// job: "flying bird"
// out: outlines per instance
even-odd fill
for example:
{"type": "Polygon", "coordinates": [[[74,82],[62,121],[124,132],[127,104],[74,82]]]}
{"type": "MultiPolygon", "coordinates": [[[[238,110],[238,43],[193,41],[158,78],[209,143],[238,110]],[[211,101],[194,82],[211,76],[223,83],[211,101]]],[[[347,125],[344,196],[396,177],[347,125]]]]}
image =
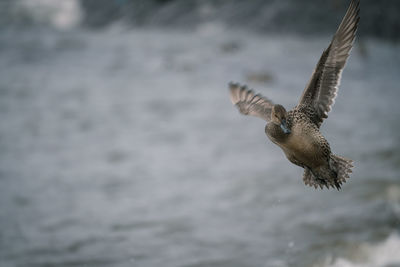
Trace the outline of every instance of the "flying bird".
{"type": "Polygon", "coordinates": [[[327,49],[324,50],[296,107],[287,112],[283,105],[275,104],[269,99],[253,92],[246,87],[235,83],[229,83],[231,101],[239,110],[242,114],[255,116],[268,121],[264,131],[271,141],[281,148],[290,162],[304,168],[303,180],[305,184],[316,188],[331,187],[339,190],[352,171],[352,160],[333,154],[327,141],[320,132],[319,128],[331,109],[338,91],[342,72],[353,45],[359,20],[359,10],[360,0],[352,0],[344,17],[327,49]]]}

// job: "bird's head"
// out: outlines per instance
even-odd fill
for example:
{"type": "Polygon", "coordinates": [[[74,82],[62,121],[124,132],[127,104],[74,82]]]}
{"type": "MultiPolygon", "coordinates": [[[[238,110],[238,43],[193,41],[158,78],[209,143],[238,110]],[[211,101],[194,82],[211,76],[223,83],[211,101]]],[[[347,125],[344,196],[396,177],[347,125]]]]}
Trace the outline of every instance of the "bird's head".
{"type": "Polygon", "coordinates": [[[290,134],[291,132],[287,125],[286,115],[287,115],[286,109],[281,105],[277,104],[272,107],[271,118],[271,122],[279,126],[285,134],[290,134]]]}

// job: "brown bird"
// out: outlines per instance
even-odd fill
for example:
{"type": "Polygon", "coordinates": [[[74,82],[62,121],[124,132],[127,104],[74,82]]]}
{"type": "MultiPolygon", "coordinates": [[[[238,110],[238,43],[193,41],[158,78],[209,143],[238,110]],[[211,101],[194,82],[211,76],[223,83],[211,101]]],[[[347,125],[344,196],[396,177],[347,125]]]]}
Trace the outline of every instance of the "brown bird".
{"type": "Polygon", "coordinates": [[[349,7],[330,44],[323,53],[296,107],[288,112],[282,105],[275,104],[270,100],[236,83],[229,84],[232,103],[238,107],[240,113],[259,117],[267,121],[265,132],[271,141],[281,147],[287,157],[292,163],[304,168],[303,180],[306,185],[323,188],[323,186],[339,189],[349,176],[352,166],[352,160],[332,154],[329,144],[319,130],[322,123],[331,109],[339,87],[341,75],[354,41],[359,20],[359,0],[352,0],[349,7]]]}

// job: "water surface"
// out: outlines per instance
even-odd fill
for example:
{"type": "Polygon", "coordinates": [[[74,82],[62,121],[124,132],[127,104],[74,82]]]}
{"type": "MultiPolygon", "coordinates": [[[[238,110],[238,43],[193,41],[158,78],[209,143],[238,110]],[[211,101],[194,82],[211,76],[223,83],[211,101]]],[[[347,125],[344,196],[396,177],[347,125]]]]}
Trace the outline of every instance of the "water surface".
{"type": "Polygon", "coordinates": [[[289,109],[295,105],[322,51],[328,44],[330,37],[303,39],[299,37],[268,35],[262,37],[241,32],[227,32],[211,25],[206,25],[193,32],[113,29],[95,32],[79,30],[64,33],[42,30],[17,33],[5,30],[0,38],[0,262],[4,266],[176,266],[185,267],[230,266],[399,266],[400,186],[399,77],[400,58],[397,45],[368,39],[354,49],[344,73],[336,104],[321,130],[330,142],[333,152],[355,160],[354,174],[341,191],[315,190],[302,184],[302,169],[289,163],[280,150],[265,137],[263,120],[241,116],[229,101],[227,84],[230,80],[245,83],[289,109]]]}

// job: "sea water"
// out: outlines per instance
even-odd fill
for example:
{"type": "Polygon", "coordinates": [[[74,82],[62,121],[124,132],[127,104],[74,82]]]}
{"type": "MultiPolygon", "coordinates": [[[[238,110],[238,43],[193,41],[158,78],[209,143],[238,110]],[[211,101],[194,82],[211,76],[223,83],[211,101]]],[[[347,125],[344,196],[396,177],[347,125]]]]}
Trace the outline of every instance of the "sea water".
{"type": "Polygon", "coordinates": [[[270,142],[264,134],[265,122],[257,118],[241,116],[230,102],[227,85],[231,81],[243,83],[289,109],[295,106],[322,51],[328,46],[331,36],[307,38],[289,35],[261,35],[228,31],[217,24],[206,24],[191,32],[154,29],[128,29],[116,26],[101,31],[73,30],[61,32],[53,30],[3,31],[0,39],[0,266],[167,266],[189,267],[212,266],[372,266],[400,266],[400,136],[399,132],[400,58],[398,45],[365,38],[355,45],[343,75],[336,103],[321,128],[334,153],[354,160],[354,172],[341,190],[318,190],[305,186],[302,180],[302,169],[290,163],[279,148],[270,142]]]}

